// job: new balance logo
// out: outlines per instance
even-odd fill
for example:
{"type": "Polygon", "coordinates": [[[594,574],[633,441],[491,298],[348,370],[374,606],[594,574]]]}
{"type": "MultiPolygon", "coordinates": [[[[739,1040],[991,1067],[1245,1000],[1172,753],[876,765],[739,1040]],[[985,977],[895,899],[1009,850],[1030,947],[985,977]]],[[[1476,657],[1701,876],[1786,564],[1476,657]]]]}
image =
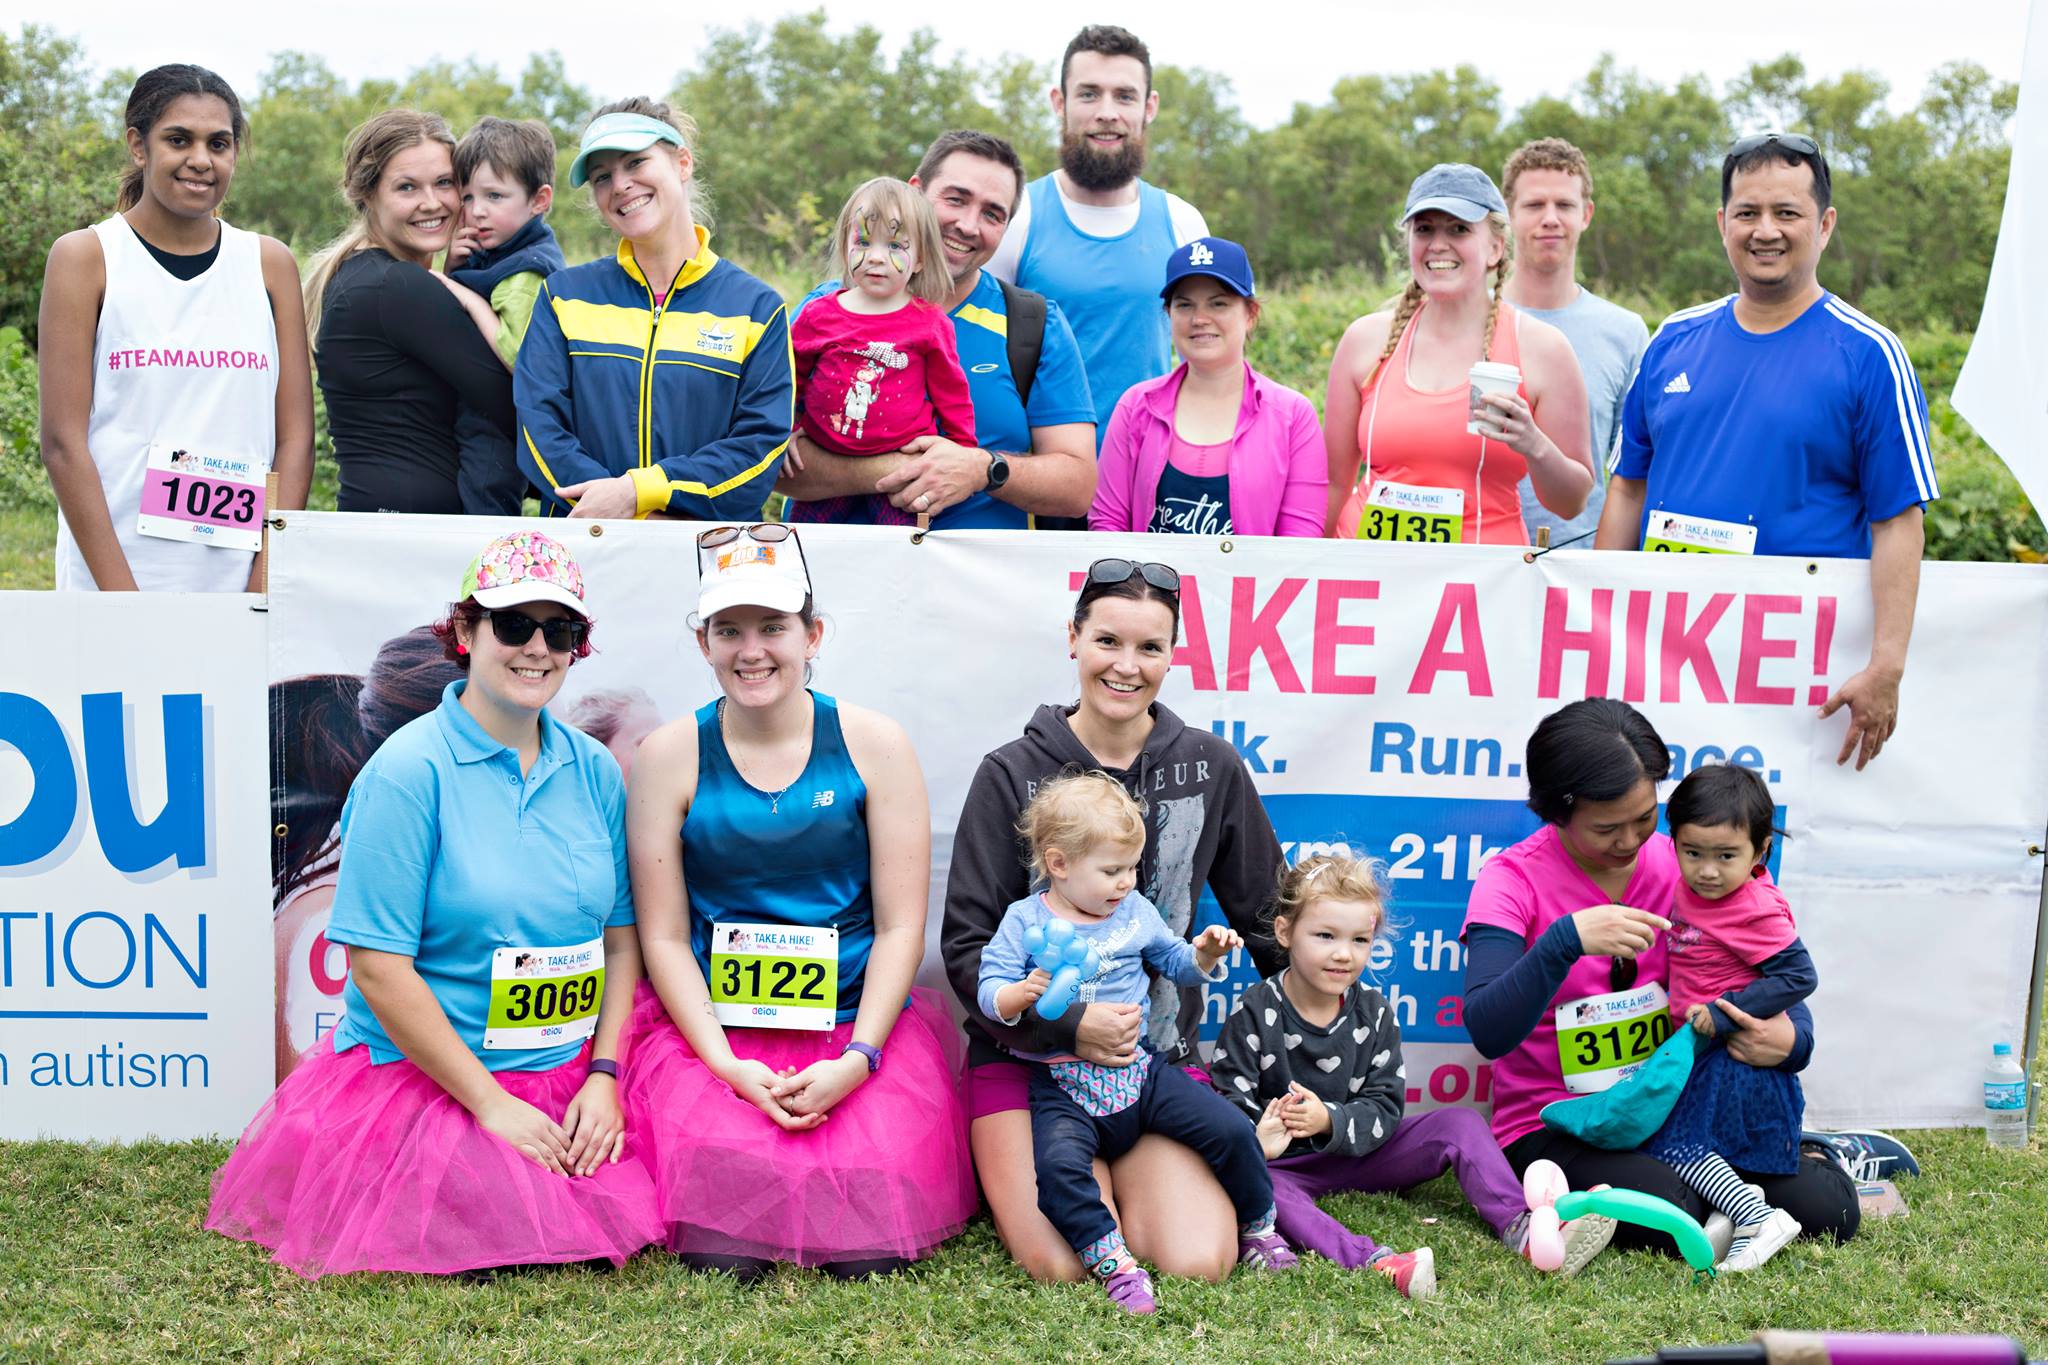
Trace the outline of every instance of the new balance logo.
{"type": "Polygon", "coordinates": [[[830,789],[814,793],[812,804],[813,808],[819,808],[830,807],[834,805],[836,796],[836,789],[830,789]]]}
{"type": "Polygon", "coordinates": [[[1691,392],[1691,387],[1688,377],[1684,371],[1679,375],[1666,384],[1663,391],[1668,394],[1682,394],[1691,392]]]}
{"type": "Polygon", "coordinates": [[[1189,261],[1192,266],[1204,266],[1213,264],[1215,259],[1212,250],[1202,243],[1198,242],[1191,246],[1189,261]]]}

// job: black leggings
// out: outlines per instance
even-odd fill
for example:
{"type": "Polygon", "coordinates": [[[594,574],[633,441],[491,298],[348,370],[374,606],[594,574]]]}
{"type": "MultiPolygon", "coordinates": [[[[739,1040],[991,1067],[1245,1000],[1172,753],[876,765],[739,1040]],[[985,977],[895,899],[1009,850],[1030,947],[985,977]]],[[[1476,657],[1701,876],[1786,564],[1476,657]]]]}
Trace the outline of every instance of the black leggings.
{"type": "MultiPolygon", "coordinates": [[[[1560,1166],[1575,1191],[1601,1184],[1637,1191],[1667,1200],[1702,1222],[1711,1212],[1703,1198],[1682,1182],[1672,1168],[1640,1151],[1607,1151],[1590,1146],[1571,1136],[1541,1128],[1514,1141],[1503,1150],[1518,1176],[1535,1160],[1547,1158],[1560,1166]]],[[[1840,1243],[1854,1236],[1861,1218],[1855,1184],[1833,1160],[1803,1154],[1792,1175],[1740,1174],[1760,1187],[1767,1202],[1791,1214],[1802,1225],[1802,1237],[1827,1236],[1840,1243]]],[[[1676,1244],[1668,1234],[1623,1221],[1616,1232],[1613,1245],[1677,1254],[1676,1244]]]]}
{"type": "MultiPolygon", "coordinates": [[[[707,1253],[684,1253],[679,1258],[686,1264],[700,1271],[731,1274],[741,1283],[750,1283],[771,1271],[775,1263],[766,1259],[739,1255],[723,1255],[707,1253]]],[[[819,1268],[834,1278],[842,1280],[860,1280],[897,1273],[907,1268],[910,1263],[907,1259],[896,1257],[879,1257],[823,1263],[819,1268]]]]}

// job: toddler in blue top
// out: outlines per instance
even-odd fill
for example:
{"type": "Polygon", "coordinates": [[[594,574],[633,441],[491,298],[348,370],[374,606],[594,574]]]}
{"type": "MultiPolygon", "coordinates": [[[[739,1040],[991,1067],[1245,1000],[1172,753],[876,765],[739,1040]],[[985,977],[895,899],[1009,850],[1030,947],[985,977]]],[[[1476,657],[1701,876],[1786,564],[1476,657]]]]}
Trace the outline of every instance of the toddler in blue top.
{"type": "MultiPolygon", "coordinates": [[[[1039,1208],[1119,1306],[1133,1313],[1150,1314],[1156,1306],[1149,1277],[1131,1256],[1095,1182],[1093,1160],[1120,1157],[1145,1133],[1158,1132],[1193,1149],[1213,1168],[1240,1219],[1240,1263],[1270,1271],[1291,1268],[1297,1260],[1275,1229],[1273,1186],[1255,1130],[1223,1097],[1141,1047],[1131,1061],[1113,1067],[1066,1055],[1035,1056],[1029,1091],[1039,1208]]],[[[1030,849],[1034,876],[1046,889],[1009,906],[981,958],[977,1003],[989,1018],[1012,1025],[1047,992],[1054,979],[1044,968],[1032,968],[1025,945],[1027,931],[1061,920],[1096,954],[1096,969],[1079,984],[1079,1001],[1147,1005],[1147,967],[1180,984],[1222,979],[1224,957],[1242,943],[1237,932],[1213,925],[1191,943],[1176,936],[1135,886],[1146,835],[1142,810],[1120,784],[1099,771],[1056,778],[1041,785],[1020,819],[1019,830],[1030,849]]]]}

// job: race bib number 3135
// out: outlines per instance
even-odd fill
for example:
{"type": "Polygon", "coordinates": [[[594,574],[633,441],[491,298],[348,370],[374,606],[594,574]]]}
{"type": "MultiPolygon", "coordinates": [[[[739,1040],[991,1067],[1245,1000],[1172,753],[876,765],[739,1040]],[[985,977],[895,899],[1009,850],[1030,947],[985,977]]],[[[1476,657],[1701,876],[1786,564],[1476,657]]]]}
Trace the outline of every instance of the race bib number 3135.
{"type": "Polygon", "coordinates": [[[488,1050],[533,1050],[580,1042],[595,1033],[604,985],[604,950],[602,938],[580,945],[560,947],[504,947],[494,950],[484,1046],[488,1050]]]}
{"type": "Polygon", "coordinates": [[[1565,1088],[1574,1095],[1601,1092],[1629,1076],[1645,1062],[1672,1032],[1666,989],[1653,982],[1629,990],[1568,1001],[1555,1008],[1556,1035],[1560,1068],[1565,1088]]]}
{"type": "Polygon", "coordinates": [[[827,1030],[835,1026],[837,1015],[838,934],[835,929],[766,924],[724,923],[713,925],[708,986],[716,1017],[724,1026],[827,1030]]]}
{"type": "Polygon", "coordinates": [[[1462,543],[1463,490],[1403,484],[1379,478],[1373,482],[1361,511],[1356,538],[1375,541],[1462,543]]]}

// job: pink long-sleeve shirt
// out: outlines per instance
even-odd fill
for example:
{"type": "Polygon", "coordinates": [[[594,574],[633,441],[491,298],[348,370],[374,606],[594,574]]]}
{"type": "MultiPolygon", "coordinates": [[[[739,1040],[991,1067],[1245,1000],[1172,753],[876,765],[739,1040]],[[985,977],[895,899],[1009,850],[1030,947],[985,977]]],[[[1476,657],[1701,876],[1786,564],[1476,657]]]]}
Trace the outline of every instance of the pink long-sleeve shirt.
{"type": "MultiPolygon", "coordinates": [[[[1228,456],[1229,505],[1234,535],[1322,536],[1329,470],[1320,425],[1311,402],[1301,394],[1258,373],[1245,364],[1245,390],[1228,456]]],[[[1165,376],[1133,386],[1121,398],[1109,422],[1098,457],[1098,486],[1089,516],[1090,530],[1145,531],[1152,522],[1158,487],[1173,445],[1175,408],[1189,367],[1184,363],[1165,376]]]]}

